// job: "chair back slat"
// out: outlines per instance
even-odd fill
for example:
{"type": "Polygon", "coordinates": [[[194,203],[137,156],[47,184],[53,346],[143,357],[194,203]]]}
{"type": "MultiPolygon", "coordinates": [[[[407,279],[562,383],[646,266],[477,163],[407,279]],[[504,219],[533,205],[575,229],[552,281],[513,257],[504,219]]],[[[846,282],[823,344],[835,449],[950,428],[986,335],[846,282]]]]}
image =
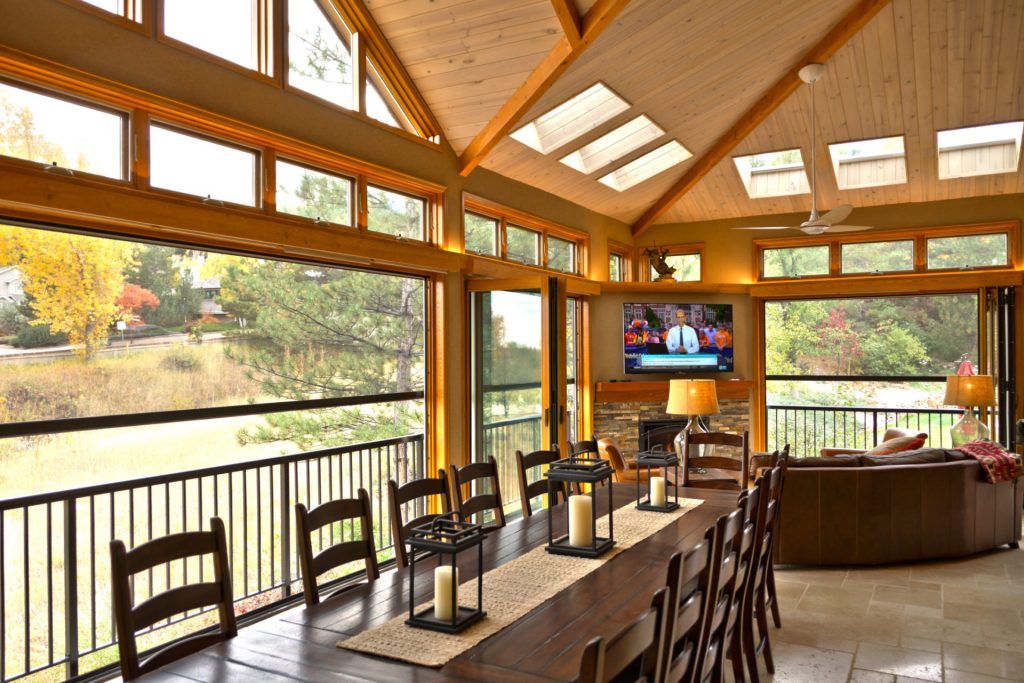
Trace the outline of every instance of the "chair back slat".
{"type": "Polygon", "coordinates": [[[738,560],[737,543],[741,537],[744,523],[744,511],[740,507],[732,512],[722,516],[716,521],[715,538],[712,554],[707,605],[703,617],[701,644],[698,650],[695,667],[695,681],[704,681],[716,671],[720,671],[725,650],[727,646],[726,631],[736,589],[736,579],[738,560]]]}
{"type": "Polygon", "coordinates": [[[228,558],[229,553],[222,520],[216,517],[210,519],[210,530],[203,532],[186,532],[155,539],[129,551],[121,540],[111,540],[112,597],[122,676],[123,680],[131,680],[199,650],[237,635],[237,628],[228,558]],[[132,575],[161,563],[206,554],[213,554],[214,581],[176,587],[133,606],[132,575]],[[161,620],[189,610],[213,606],[218,608],[220,628],[217,632],[196,635],[168,644],[140,661],[135,633],[161,620]]]}
{"type": "Polygon", "coordinates": [[[648,610],[614,636],[608,639],[596,638],[587,643],[581,661],[578,683],[608,683],[615,681],[655,682],[661,680],[661,657],[664,644],[665,618],[667,607],[667,587],[662,587],[655,592],[648,610]]]}
{"type": "Polygon", "coordinates": [[[682,475],[684,486],[722,488],[723,483],[737,490],[744,490],[748,487],[750,462],[749,440],[747,431],[737,434],[722,432],[711,432],[707,433],[684,431],[682,475]],[[690,455],[690,445],[706,445],[734,447],[740,449],[740,458],[713,456],[695,458],[690,455]],[[710,480],[692,479],[689,470],[696,467],[734,471],[740,473],[737,480],[728,480],[714,479],[710,480]]]}
{"type": "MultiPolygon", "coordinates": [[[[561,458],[557,445],[553,444],[551,450],[543,450],[535,451],[525,455],[519,449],[515,452],[521,504],[524,517],[530,517],[533,513],[531,500],[538,496],[546,496],[548,483],[546,478],[540,474],[539,468],[561,458]],[[530,471],[536,468],[538,472],[536,478],[531,482],[529,477],[530,471]]],[[[555,504],[565,501],[566,496],[566,490],[564,482],[559,482],[555,489],[555,504]]]]}
{"type": "MultiPolygon", "coordinates": [[[[303,503],[296,504],[296,543],[299,556],[306,605],[311,606],[321,602],[317,578],[327,571],[344,564],[361,559],[365,561],[365,575],[368,582],[379,578],[379,569],[373,537],[372,512],[368,492],[360,487],[357,499],[346,499],[330,501],[308,511],[303,503]],[[314,557],[312,548],[314,531],[325,525],[344,522],[350,520],[358,520],[361,535],[359,541],[343,541],[323,550],[314,557]]],[[[345,590],[352,585],[345,585],[340,590],[345,590]]]]}
{"type": "Polygon", "coordinates": [[[715,538],[716,526],[712,526],[705,532],[705,538],[687,553],[678,552],[670,558],[668,571],[669,605],[666,622],[666,641],[662,665],[666,681],[692,681],[703,623],[702,618],[709,586],[711,553],[715,538]]]}
{"type": "Polygon", "coordinates": [[[483,527],[486,532],[497,528],[504,527],[506,523],[496,461],[493,456],[488,456],[487,462],[472,463],[463,467],[450,466],[453,497],[456,509],[465,521],[474,515],[491,510],[494,515],[494,523],[483,527]],[[473,484],[480,479],[490,481],[490,492],[464,497],[464,488],[471,492],[473,484]]]}
{"type": "Polygon", "coordinates": [[[426,513],[404,521],[402,506],[418,499],[424,499],[424,509],[429,505],[429,499],[433,496],[439,497],[441,513],[449,513],[452,508],[447,476],[444,469],[439,469],[437,478],[425,478],[412,481],[400,486],[393,480],[388,480],[388,495],[389,513],[397,565],[401,568],[409,564],[409,552],[406,545],[411,529],[428,523],[437,517],[437,513],[426,513]]]}

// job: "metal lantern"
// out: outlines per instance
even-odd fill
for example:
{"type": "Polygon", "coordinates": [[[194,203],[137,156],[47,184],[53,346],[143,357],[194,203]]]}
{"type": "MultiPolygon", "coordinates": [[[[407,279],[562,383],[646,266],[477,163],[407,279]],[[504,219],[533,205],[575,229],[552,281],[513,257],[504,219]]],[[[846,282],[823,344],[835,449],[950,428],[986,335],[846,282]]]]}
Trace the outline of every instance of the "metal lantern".
{"type": "Polygon", "coordinates": [[[614,545],[612,488],[611,484],[613,470],[607,460],[597,457],[574,456],[552,462],[546,472],[549,504],[548,527],[548,544],[545,549],[550,553],[592,558],[598,557],[614,545]],[[555,513],[557,485],[569,486],[589,483],[590,487],[589,496],[570,496],[564,505],[569,533],[558,538],[554,536],[553,518],[555,513]],[[608,537],[597,537],[597,485],[603,482],[608,498],[608,537]],[[589,523],[589,542],[572,543],[575,530],[586,531],[589,523]],[[585,498],[589,498],[589,519],[579,519],[575,511],[587,507],[576,503],[586,503],[585,498]]]}
{"type": "Polygon", "coordinates": [[[668,451],[659,446],[649,451],[639,453],[636,459],[638,470],[646,466],[647,478],[646,500],[642,497],[641,484],[641,476],[637,477],[636,509],[663,512],[673,511],[679,507],[679,458],[674,452],[668,451]],[[652,467],[660,470],[663,481],[660,494],[654,491],[654,485],[652,481],[652,467]],[[673,479],[672,500],[668,497],[669,492],[668,481],[669,468],[673,468],[673,479]],[[654,502],[657,497],[662,499],[660,503],[654,502]]]}
{"type": "Polygon", "coordinates": [[[412,528],[407,542],[411,545],[409,576],[409,617],[405,623],[411,626],[448,633],[458,633],[487,615],[482,609],[483,562],[482,545],[484,534],[481,526],[462,521],[456,512],[439,515],[428,524],[412,528]],[[417,551],[427,551],[437,554],[439,567],[435,570],[435,591],[433,605],[415,613],[416,597],[415,581],[417,551]],[[457,561],[458,554],[474,547],[478,549],[477,572],[477,607],[472,608],[459,605],[457,561]],[[447,575],[447,594],[439,595],[439,578],[447,575]]]}

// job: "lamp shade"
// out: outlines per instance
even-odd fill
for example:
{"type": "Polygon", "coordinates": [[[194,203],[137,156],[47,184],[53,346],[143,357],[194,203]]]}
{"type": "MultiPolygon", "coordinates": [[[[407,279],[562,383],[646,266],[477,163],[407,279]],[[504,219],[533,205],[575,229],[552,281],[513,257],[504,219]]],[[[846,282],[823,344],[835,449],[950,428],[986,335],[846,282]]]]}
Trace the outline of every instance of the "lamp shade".
{"type": "Polygon", "coordinates": [[[717,397],[715,380],[699,380],[681,379],[679,380],[670,380],[670,386],[668,404],[666,410],[667,414],[688,415],[705,415],[716,414],[720,412],[717,397]]]}
{"type": "Polygon", "coordinates": [[[994,397],[992,375],[960,376],[955,375],[946,377],[946,388],[944,404],[948,405],[978,407],[989,407],[994,405],[994,397]]]}

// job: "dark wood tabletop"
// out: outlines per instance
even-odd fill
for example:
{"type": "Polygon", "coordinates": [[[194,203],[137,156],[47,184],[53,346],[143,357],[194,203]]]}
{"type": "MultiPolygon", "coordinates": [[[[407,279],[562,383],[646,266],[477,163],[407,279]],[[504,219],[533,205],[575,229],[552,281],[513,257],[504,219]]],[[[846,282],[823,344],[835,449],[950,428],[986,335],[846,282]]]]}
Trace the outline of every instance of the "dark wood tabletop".
{"type": "MultiPolygon", "coordinates": [[[[647,608],[653,592],[665,582],[668,559],[674,552],[694,546],[711,522],[734,507],[736,493],[703,489],[680,489],[680,497],[701,498],[704,503],[661,531],[631,547],[505,629],[437,669],[372,656],[336,647],[336,642],[408,612],[408,569],[386,571],[378,580],[329,599],[312,608],[297,607],[241,629],[237,637],[169,665],[141,679],[148,682],[215,681],[370,681],[377,683],[490,681],[494,683],[574,680],[585,643],[596,636],[611,636],[647,608]]],[[[485,572],[547,542],[547,511],[515,522],[490,534],[484,544],[485,572]]],[[[417,594],[428,601],[435,559],[417,562],[417,594]]],[[[635,487],[618,483],[613,490],[613,504],[617,507],[633,503],[635,487]]],[[[476,552],[460,571],[465,580],[475,575],[476,552]]],[[[564,513],[556,515],[556,531],[565,529],[564,513]]]]}

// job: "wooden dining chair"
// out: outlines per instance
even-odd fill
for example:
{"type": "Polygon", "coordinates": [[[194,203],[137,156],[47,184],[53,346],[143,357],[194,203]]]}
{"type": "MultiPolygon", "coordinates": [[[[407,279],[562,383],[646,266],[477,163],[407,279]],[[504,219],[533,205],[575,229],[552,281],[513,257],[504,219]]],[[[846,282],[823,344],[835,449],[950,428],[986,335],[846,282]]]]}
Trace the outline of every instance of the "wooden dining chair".
{"type": "Polygon", "coordinates": [[[736,580],[736,541],[742,536],[744,509],[738,508],[731,513],[720,516],[716,522],[715,541],[712,548],[706,607],[702,616],[703,620],[692,681],[696,683],[718,682],[722,680],[723,664],[726,650],[729,644],[726,635],[730,612],[737,589],[736,580]]]}
{"type": "MultiPolygon", "coordinates": [[[[551,450],[539,450],[525,455],[519,450],[515,450],[515,455],[520,494],[520,499],[524,518],[530,517],[533,513],[531,502],[532,498],[539,496],[547,496],[548,488],[548,483],[546,478],[540,474],[539,468],[561,458],[557,444],[553,444],[551,450]],[[532,483],[529,479],[530,472],[535,469],[539,470],[532,483]]],[[[564,482],[558,482],[554,488],[555,498],[554,504],[564,502],[567,496],[567,491],[564,482]]]]}
{"type": "MultiPolygon", "coordinates": [[[[373,581],[380,577],[373,535],[372,514],[369,496],[365,489],[360,488],[356,499],[341,499],[329,501],[309,510],[301,503],[296,504],[296,541],[303,583],[305,603],[307,607],[318,604],[321,600],[317,579],[324,573],[347,563],[361,560],[365,562],[366,580],[373,581]],[[323,549],[317,554],[313,555],[313,534],[323,527],[339,523],[341,528],[338,542],[323,549]],[[349,520],[358,520],[360,531],[360,539],[344,541],[345,523],[349,520]]],[[[331,595],[347,590],[354,586],[347,583],[331,595]]]]}
{"type": "Polygon", "coordinates": [[[610,683],[614,681],[656,682],[661,680],[661,666],[667,596],[668,587],[661,587],[655,592],[649,609],[632,623],[610,639],[594,638],[588,642],[583,652],[578,679],[578,683],[610,683]]]}
{"type": "Polygon", "coordinates": [[[737,434],[722,432],[712,432],[706,433],[685,431],[684,435],[682,468],[683,486],[687,486],[734,490],[743,490],[748,488],[750,460],[749,444],[747,431],[737,434]],[[694,445],[708,445],[734,447],[740,450],[741,457],[737,458],[717,455],[702,457],[691,457],[690,447],[694,445]],[[701,479],[691,479],[690,468],[700,468],[738,472],[739,476],[701,479]]]}
{"type": "Polygon", "coordinates": [[[775,508],[772,518],[772,525],[770,539],[770,547],[768,551],[770,557],[765,588],[765,598],[766,606],[771,612],[776,628],[781,628],[781,619],[777,599],[777,593],[775,581],[774,562],[776,544],[777,528],[782,512],[782,498],[786,475],[788,469],[790,449],[790,445],[786,444],[780,452],[775,464],[781,470],[778,482],[772,485],[770,496],[775,503],[775,508]]]}
{"type": "Polygon", "coordinates": [[[400,486],[393,480],[388,480],[388,503],[393,542],[395,548],[396,564],[399,568],[408,566],[409,560],[406,541],[412,528],[431,522],[439,513],[428,513],[430,497],[438,496],[442,513],[449,513],[452,508],[447,474],[444,469],[438,469],[438,478],[425,478],[414,480],[400,486]],[[421,501],[416,504],[423,513],[405,522],[402,510],[403,506],[413,501],[421,501]]]}
{"type": "Polygon", "coordinates": [[[450,465],[452,493],[456,508],[464,522],[475,515],[492,511],[495,522],[483,526],[485,532],[506,526],[496,460],[493,456],[488,456],[488,461],[472,463],[462,467],[450,465]],[[479,482],[489,482],[489,492],[475,493],[472,488],[479,482]],[[469,488],[469,497],[464,497],[464,487],[469,488]]]}
{"type": "Polygon", "coordinates": [[[758,561],[757,555],[759,551],[758,536],[762,522],[763,514],[761,503],[763,493],[764,477],[754,488],[741,491],[737,501],[738,508],[743,511],[743,526],[736,541],[736,587],[726,629],[727,657],[731,662],[734,681],[741,682],[746,680],[744,674],[744,655],[742,638],[744,614],[748,614],[748,596],[752,573],[758,561]]]}
{"type": "Polygon", "coordinates": [[[757,481],[759,495],[756,530],[754,539],[753,564],[748,573],[740,621],[740,647],[750,683],[758,683],[760,676],[757,659],[758,654],[763,655],[767,672],[774,673],[774,667],[769,636],[765,599],[768,571],[771,564],[771,537],[774,531],[774,521],[777,504],[771,497],[771,490],[781,480],[781,467],[772,467],[757,481]]]}
{"type": "Polygon", "coordinates": [[[662,660],[663,680],[667,683],[690,683],[694,680],[696,663],[710,578],[710,562],[717,526],[711,526],[706,530],[704,539],[687,553],[677,552],[669,560],[667,583],[668,587],[665,646],[662,660]]]}
{"type": "Polygon", "coordinates": [[[231,576],[228,563],[229,550],[226,543],[223,521],[216,517],[210,519],[210,530],[179,533],[151,540],[129,551],[121,540],[110,541],[112,580],[112,594],[122,678],[132,680],[176,660],[237,635],[237,629],[233,601],[231,576]],[[213,554],[213,581],[177,587],[151,597],[137,606],[133,606],[132,576],[156,566],[205,554],[213,554]],[[137,632],[163,620],[185,612],[214,605],[218,607],[220,627],[216,632],[197,634],[164,646],[140,662],[135,636],[137,632]]]}

